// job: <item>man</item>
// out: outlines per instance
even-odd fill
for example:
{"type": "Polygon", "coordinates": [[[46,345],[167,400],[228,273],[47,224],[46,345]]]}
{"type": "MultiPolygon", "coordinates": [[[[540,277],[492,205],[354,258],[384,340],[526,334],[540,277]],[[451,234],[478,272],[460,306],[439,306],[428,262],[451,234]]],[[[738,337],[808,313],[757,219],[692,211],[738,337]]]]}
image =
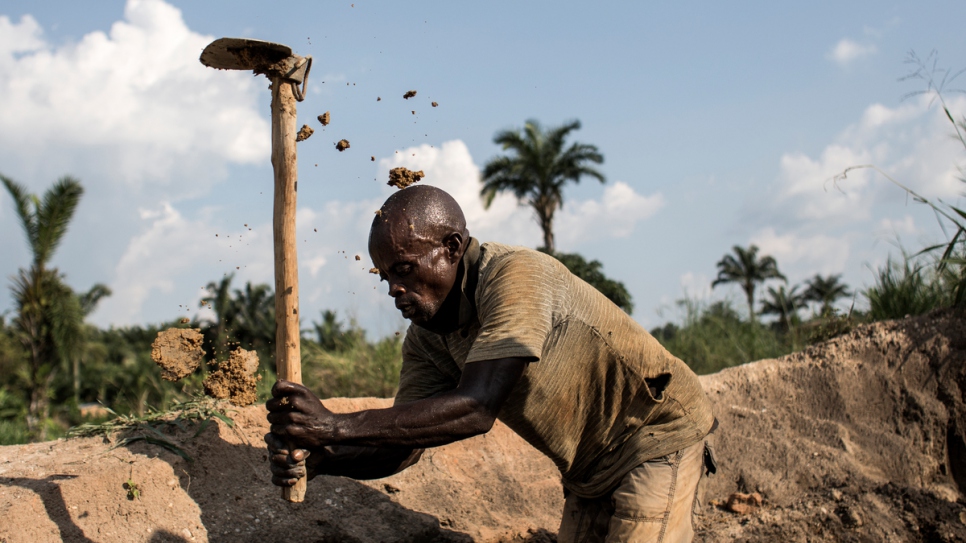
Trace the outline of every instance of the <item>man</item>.
{"type": "Polygon", "coordinates": [[[552,257],[533,250],[477,241],[469,236],[461,209],[449,194],[430,186],[413,186],[391,195],[373,221],[369,239],[369,254],[397,307],[411,323],[403,345],[403,364],[394,407],[333,415],[306,387],[279,380],[267,405],[272,430],[267,436],[275,485],[293,485],[296,478],[324,474],[373,479],[390,475],[415,463],[425,449],[488,432],[497,417],[556,463],[567,495],[558,541],[691,541],[691,514],[697,487],[706,465],[705,438],[712,429],[715,417],[695,375],[620,309],[552,257]],[[307,470],[295,464],[306,459],[307,470]]]}

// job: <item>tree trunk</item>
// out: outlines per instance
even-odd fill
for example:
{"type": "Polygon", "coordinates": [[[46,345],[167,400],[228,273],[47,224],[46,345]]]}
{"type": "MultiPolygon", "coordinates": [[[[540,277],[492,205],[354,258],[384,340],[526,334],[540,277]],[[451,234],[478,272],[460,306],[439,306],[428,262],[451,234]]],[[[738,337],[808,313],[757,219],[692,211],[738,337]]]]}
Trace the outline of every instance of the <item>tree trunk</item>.
{"type": "Polygon", "coordinates": [[[537,207],[536,209],[539,222],[543,233],[544,247],[550,254],[554,254],[555,250],[555,247],[553,231],[553,210],[547,210],[537,207]]]}
{"type": "Polygon", "coordinates": [[[746,294],[749,311],[749,321],[753,322],[757,319],[754,310],[754,284],[751,284],[749,289],[749,285],[744,285],[744,290],[746,294]]]}

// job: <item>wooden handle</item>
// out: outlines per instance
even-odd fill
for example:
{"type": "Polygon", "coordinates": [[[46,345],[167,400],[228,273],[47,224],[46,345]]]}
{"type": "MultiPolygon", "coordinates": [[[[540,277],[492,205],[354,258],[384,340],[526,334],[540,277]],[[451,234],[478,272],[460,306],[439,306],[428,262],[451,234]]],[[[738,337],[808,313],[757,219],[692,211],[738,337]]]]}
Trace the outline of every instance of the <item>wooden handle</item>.
{"type": "MultiPolygon", "coordinates": [[[[274,78],[272,82],[272,162],[274,170],[274,209],[273,222],[275,269],[276,321],[276,367],[278,378],[301,384],[299,305],[296,230],[297,173],[296,136],[296,102],[290,83],[280,78],[274,78]]],[[[292,487],[283,487],[283,499],[292,502],[303,502],[306,490],[306,479],[302,478],[292,487]]]]}

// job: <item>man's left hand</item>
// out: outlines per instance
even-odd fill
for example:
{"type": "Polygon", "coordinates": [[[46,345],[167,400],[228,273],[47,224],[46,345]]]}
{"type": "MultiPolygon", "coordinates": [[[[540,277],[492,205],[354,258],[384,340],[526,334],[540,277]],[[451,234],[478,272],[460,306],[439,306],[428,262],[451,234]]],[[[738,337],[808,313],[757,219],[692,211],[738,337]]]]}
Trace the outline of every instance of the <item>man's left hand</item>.
{"type": "Polygon", "coordinates": [[[283,439],[292,447],[313,451],[331,443],[335,426],[334,414],[323,406],[319,398],[304,386],[284,380],[278,380],[272,389],[273,398],[265,403],[269,413],[267,418],[271,425],[270,429],[271,433],[283,439]]]}

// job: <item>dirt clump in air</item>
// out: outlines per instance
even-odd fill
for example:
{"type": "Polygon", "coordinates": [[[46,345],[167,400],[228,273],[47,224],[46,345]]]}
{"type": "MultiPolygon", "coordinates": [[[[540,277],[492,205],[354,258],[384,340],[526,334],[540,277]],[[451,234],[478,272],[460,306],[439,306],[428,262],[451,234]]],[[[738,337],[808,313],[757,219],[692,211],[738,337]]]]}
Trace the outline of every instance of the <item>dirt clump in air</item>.
{"type": "Polygon", "coordinates": [[[161,369],[161,378],[168,381],[177,381],[194,372],[200,365],[205,354],[202,345],[203,337],[199,329],[177,328],[171,328],[158,333],[152,345],[152,359],[161,369]]]}
{"type": "Polygon", "coordinates": [[[324,126],[327,126],[330,122],[331,118],[330,113],[331,112],[327,111],[325,113],[318,116],[317,118],[320,123],[324,126]]]}
{"type": "Polygon", "coordinates": [[[398,167],[390,170],[389,175],[389,180],[387,184],[402,189],[406,188],[421,180],[425,175],[422,170],[415,172],[404,167],[398,167]]]}
{"type": "Polygon", "coordinates": [[[408,90],[403,96],[403,98],[408,100],[408,99],[416,96],[417,92],[416,90],[408,90]]]}
{"type": "Polygon", "coordinates": [[[370,268],[369,273],[378,275],[380,272],[379,268],[373,267],[374,268],[370,268]]]}
{"type": "Polygon", "coordinates": [[[431,104],[431,106],[435,108],[436,107],[438,107],[438,103],[434,101],[431,104]]]}
{"type": "Polygon", "coordinates": [[[255,375],[259,365],[258,357],[256,352],[238,348],[231,352],[229,360],[221,363],[217,370],[209,374],[203,383],[206,395],[219,399],[227,399],[234,405],[242,407],[254,404],[257,398],[256,386],[261,377],[255,375]]]}
{"type": "Polygon", "coordinates": [[[341,152],[349,148],[350,148],[350,143],[347,139],[343,139],[336,143],[336,149],[341,152]]]}
{"type": "Polygon", "coordinates": [[[304,124],[297,134],[296,141],[299,142],[303,141],[309,138],[314,132],[312,128],[306,124],[304,124]]]}

